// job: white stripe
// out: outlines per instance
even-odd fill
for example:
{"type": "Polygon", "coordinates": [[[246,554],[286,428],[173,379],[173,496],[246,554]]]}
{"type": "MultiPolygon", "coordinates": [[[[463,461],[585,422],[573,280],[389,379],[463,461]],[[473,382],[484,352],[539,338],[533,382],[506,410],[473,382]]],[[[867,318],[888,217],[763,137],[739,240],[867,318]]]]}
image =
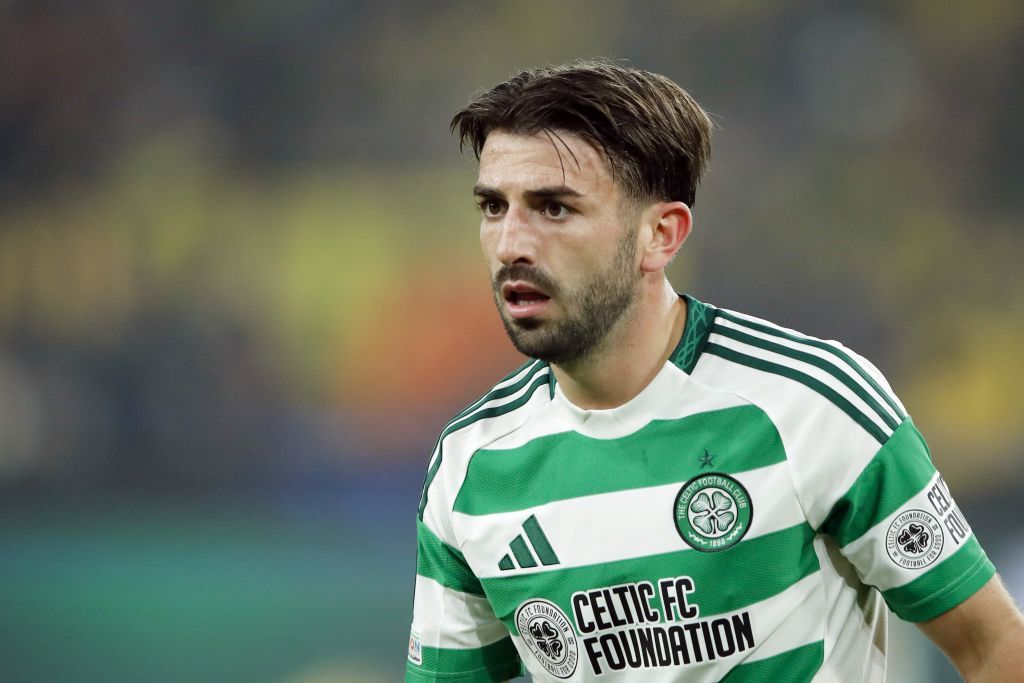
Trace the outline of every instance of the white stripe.
{"type": "Polygon", "coordinates": [[[509,378],[494,385],[489,393],[515,383],[534,370],[542,361],[536,360],[528,363],[518,372],[509,378]]]}
{"type": "MultiPolygon", "coordinates": [[[[550,368],[544,368],[536,373],[526,384],[514,393],[504,397],[495,398],[485,402],[480,405],[471,412],[454,420],[445,427],[447,429],[454,425],[462,422],[476,415],[486,409],[508,404],[524,394],[538,377],[547,376],[550,372],[550,368]]],[[[534,368],[536,364],[533,364],[510,380],[496,385],[495,389],[513,384],[521,379],[534,368]]],[[[493,393],[493,390],[487,394],[493,393]]]]}
{"type": "Polygon", "coordinates": [[[709,335],[709,340],[719,345],[756,358],[784,366],[810,376],[826,385],[848,401],[860,412],[879,428],[886,437],[890,436],[894,430],[884,423],[875,410],[869,406],[833,375],[810,364],[789,357],[784,355],[726,337],[716,333],[709,335]]]}
{"type": "MultiPolygon", "coordinates": [[[[829,339],[822,339],[808,335],[800,331],[782,326],[768,320],[731,310],[723,309],[729,314],[750,323],[756,323],[802,339],[813,341],[819,341],[827,344],[836,349],[844,352],[860,365],[861,369],[865,370],[879,385],[899,408],[905,416],[907,412],[882,374],[872,363],[865,358],[838,341],[829,339]]],[[[724,315],[716,318],[716,322],[723,322],[724,315]]]]}
{"type": "MultiPolygon", "coordinates": [[[[902,418],[894,411],[883,396],[877,391],[848,363],[838,356],[820,347],[780,337],[741,325],[723,317],[716,318],[716,324],[789,348],[815,356],[827,362],[836,370],[851,379],[875,401],[889,417],[897,423],[901,422],[902,418]]],[[[825,342],[832,346],[832,342],[825,342]]]]}
{"type": "MultiPolygon", "coordinates": [[[[592,495],[552,502],[529,509],[478,516],[455,512],[453,516],[454,531],[474,557],[496,559],[475,569],[481,579],[508,575],[497,568],[497,559],[509,551],[509,544],[518,533],[524,520],[534,513],[549,542],[562,563],[554,567],[539,566],[516,572],[520,574],[591,565],[680,551],[700,552],[691,549],[681,538],[676,528],[672,508],[684,481],[670,484],[592,495]]],[[[751,527],[744,539],[749,540],[806,522],[795,497],[787,462],[780,463],[733,475],[747,490],[752,500],[753,512],[751,527]]]]}
{"type": "Polygon", "coordinates": [[[494,643],[509,635],[504,625],[496,618],[486,597],[472,595],[444,587],[433,579],[416,575],[413,623],[412,627],[420,636],[424,646],[454,649],[475,649],[494,643]]]}
{"type": "Polygon", "coordinates": [[[534,380],[509,397],[489,402],[493,406],[506,405],[526,395],[528,390],[533,392],[528,400],[520,407],[500,415],[480,419],[448,435],[443,441],[443,458],[427,492],[427,503],[423,516],[424,523],[442,540],[457,548],[461,546],[450,528],[450,512],[467,473],[468,461],[478,449],[486,447],[495,440],[520,427],[537,405],[551,401],[544,385],[536,386],[537,378],[546,376],[550,371],[547,367],[538,372],[534,380]]]}
{"type": "MultiPolygon", "coordinates": [[[[473,416],[485,409],[510,403],[520,397],[525,393],[536,378],[534,377],[515,393],[507,397],[492,399],[482,404],[466,415],[453,420],[445,426],[445,430],[456,424],[473,416]]],[[[533,369],[539,361],[529,365],[510,379],[496,385],[488,394],[492,393],[496,389],[512,385],[521,379],[533,369]]],[[[432,468],[440,452],[441,441],[439,439],[428,464],[428,471],[432,468]]],[[[551,372],[548,368],[537,373],[537,376],[545,376],[551,372]]]]}
{"type": "Polygon", "coordinates": [[[957,542],[946,529],[945,522],[952,514],[960,514],[955,502],[941,514],[931,503],[929,495],[941,476],[936,472],[927,485],[894,512],[870,529],[859,538],[845,545],[841,550],[857,568],[865,583],[872,585],[883,591],[906,584],[922,576],[940,564],[962,547],[973,534],[968,526],[966,537],[957,542]],[[890,556],[890,548],[895,552],[897,558],[904,558],[893,546],[887,547],[892,530],[893,522],[901,515],[909,511],[921,511],[938,522],[938,529],[933,538],[927,523],[921,525],[929,535],[931,544],[942,542],[941,552],[929,565],[919,568],[905,568],[890,556]]]}
{"type": "Polygon", "coordinates": [[[847,347],[843,347],[847,354],[851,356],[858,364],[861,368],[871,376],[888,397],[897,407],[899,412],[906,416],[908,412],[880,370],[867,359],[847,347]]]}
{"type": "MultiPolygon", "coordinates": [[[[501,381],[496,384],[477,401],[484,398],[488,395],[496,391],[516,383],[532,372],[541,361],[533,361],[525,366],[519,371],[506,380],[501,381]]],[[[465,415],[451,421],[453,423],[476,412],[483,405],[481,405],[465,415]]]]}
{"type": "Polygon", "coordinates": [[[820,575],[816,572],[791,585],[782,593],[752,605],[746,610],[750,612],[757,648],[754,655],[747,662],[762,660],[823,639],[824,633],[821,617],[825,604],[820,575]]]}
{"type": "Polygon", "coordinates": [[[734,394],[713,389],[694,380],[671,363],[667,363],[643,391],[624,405],[608,410],[584,410],[572,405],[558,386],[550,409],[532,419],[521,428],[489,445],[495,449],[512,449],[520,447],[539,437],[571,431],[593,438],[604,439],[620,438],[636,432],[655,420],[675,420],[702,413],[745,405],[750,402],[734,394]]]}
{"type": "Polygon", "coordinates": [[[848,681],[860,681],[864,683],[883,683],[885,679],[885,640],[888,609],[879,592],[861,583],[855,568],[842,554],[833,537],[820,535],[814,539],[814,548],[818,557],[827,608],[822,615],[826,630],[823,666],[814,680],[823,683],[844,683],[848,681]]]}
{"type": "Polygon", "coordinates": [[[693,376],[697,380],[722,390],[735,392],[764,410],[779,431],[806,516],[813,529],[819,528],[837,500],[849,489],[879,448],[878,442],[859,425],[851,421],[847,414],[816,392],[799,383],[706,353],[696,367],[693,376]]]}

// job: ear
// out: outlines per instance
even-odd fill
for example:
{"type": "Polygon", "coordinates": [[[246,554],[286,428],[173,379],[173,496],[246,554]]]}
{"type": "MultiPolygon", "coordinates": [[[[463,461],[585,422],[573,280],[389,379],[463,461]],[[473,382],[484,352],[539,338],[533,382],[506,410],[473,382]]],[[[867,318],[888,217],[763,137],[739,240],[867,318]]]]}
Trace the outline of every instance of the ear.
{"type": "Polygon", "coordinates": [[[651,273],[663,270],[672,260],[690,233],[692,226],[692,213],[685,203],[677,201],[658,203],[653,205],[643,212],[641,251],[641,270],[645,273],[651,273]]]}

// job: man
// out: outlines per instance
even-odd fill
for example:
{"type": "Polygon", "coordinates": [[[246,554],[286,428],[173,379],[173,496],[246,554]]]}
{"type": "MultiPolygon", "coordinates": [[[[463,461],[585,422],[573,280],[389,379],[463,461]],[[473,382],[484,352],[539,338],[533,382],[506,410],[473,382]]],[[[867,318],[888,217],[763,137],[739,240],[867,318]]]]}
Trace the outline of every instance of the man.
{"type": "Polygon", "coordinates": [[[711,120],[687,93],[662,76],[605,63],[586,62],[525,72],[481,95],[454,116],[452,126],[480,159],[475,195],[481,211],[481,237],[498,309],[513,344],[533,360],[504,379],[444,428],[431,459],[419,509],[417,579],[407,681],[487,681],[514,678],[524,665],[537,680],[729,681],[880,681],[885,676],[886,608],[922,627],[970,681],[1024,680],[1024,622],[930,460],[925,443],[884,379],[870,363],[838,343],[823,341],[675,293],[663,272],[690,233],[695,190],[710,153],[711,120]]]}

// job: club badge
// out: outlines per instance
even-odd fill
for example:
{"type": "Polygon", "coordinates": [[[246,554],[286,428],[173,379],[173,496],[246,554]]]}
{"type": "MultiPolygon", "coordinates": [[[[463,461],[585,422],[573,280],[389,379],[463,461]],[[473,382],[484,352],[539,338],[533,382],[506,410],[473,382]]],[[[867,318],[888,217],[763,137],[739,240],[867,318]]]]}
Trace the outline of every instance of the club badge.
{"type": "Polygon", "coordinates": [[[737,544],[749,530],[752,519],[752,501],[746,489],[733,477],[720,473],[705,473],[692,478],[679,490],[674,505],[674,514],[676,529],[684,541],[694,549],[704,552],[716,552],[725,550],[737,544]]]}

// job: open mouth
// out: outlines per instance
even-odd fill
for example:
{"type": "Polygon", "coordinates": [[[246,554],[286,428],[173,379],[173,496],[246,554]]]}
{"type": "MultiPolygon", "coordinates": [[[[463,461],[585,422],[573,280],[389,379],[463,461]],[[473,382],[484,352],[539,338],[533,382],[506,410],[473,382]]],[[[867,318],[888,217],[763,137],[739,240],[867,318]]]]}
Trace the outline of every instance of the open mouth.
{"type": "Polygon", "coordinates": [[[522,318],[531,316],[540,312],[551,299],[548,295],[534,286],[522,281],[506,282],[501,289],[501,293],[509,313],[513,318],[522,318]]]}

